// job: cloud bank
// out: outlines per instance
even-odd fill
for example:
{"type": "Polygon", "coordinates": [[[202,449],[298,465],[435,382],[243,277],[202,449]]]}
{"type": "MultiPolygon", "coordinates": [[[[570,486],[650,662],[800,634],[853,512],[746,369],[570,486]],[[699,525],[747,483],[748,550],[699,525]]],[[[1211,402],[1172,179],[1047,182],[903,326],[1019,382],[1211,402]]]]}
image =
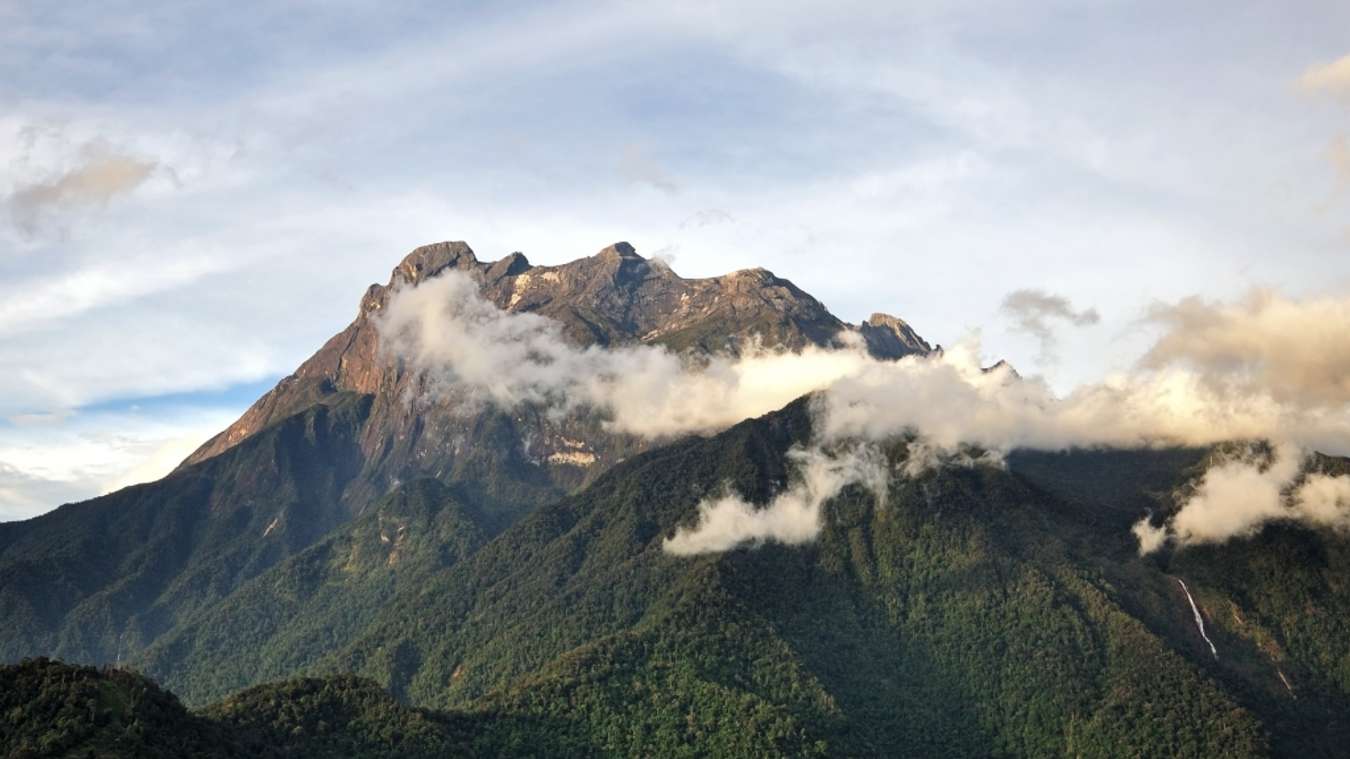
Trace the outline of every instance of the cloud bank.
{"type": "MultiPolygon", "coordinates": [[[[605,415],[613,430],[651,437],[712,431],[770,411],[814,390],[815,448],[793,454],[799,470],[796,482],[762,509],[729,494],[700,504],[698,526],[672,537],[666,549],[683,554],[722,550],[743,542],[801,543],[818,533],[820,506],[851,481],[883,489],[877,457],[858,444],[912,437],[910,458],[900,476],[915,476],[932,465],[996,463],[1014,448],[1144,447],[1269,440],[1278,453],[1260,467],[1245,461],[1218,464],[1165,526],[1143,522],[1134,529],[1143,549],[1217,541],[1249,533],[1271,519],[1295,519],[1318,525],[1342,524],[1350,479],[1300,475],[1308,451],[1350,455],[1350,299],[1321,298],[1297,301],[1259,290],[1231,305],[1190,299],[1153,308],[1147,317],[1162,333],[1135,369],[1057,396],[1042,378],[1021,378],[1006,366],[982,369],[978,342],[966,341],[940,354],[889,361],[874,360],[856,343],[837,349],[809,348],[798,353],[752,348],[739,357],[719,356],[696,363],[658,347],[578,348],[567,343],[558,324],[541,316],[504,312],[480,296],[476,284],[463,273],[451,272],[395,294],[379,319],[384,350],[424,377],[426,391],[510,407],[528,402],[562,413],[586,406],[605,415]]],[[[1040,296],[1024,298],[1032,313],[1060,307],[1040,296]]]]}
{"type": "Polygon", "coordinates": [[[567,341],[558,322],[534,314],[505,312],[481,296],[472,278],[452,270],[399,293],[386,305],[378,319],[382,348],[422,375],[429,393],[492,402],[507,409],[528,403],[563,413],[585,406],[607,415],[612,430],[652,438],[719,430],[747,418],[762,415],[858,370],[871,361],[860,342],[840,351],[810,348],[799,353],[775,352],[751,346],[739,357],[716,356],[697,365],[661,347],[641,345],[607,349],[596,346],[578,349],[567,341]]]}
{"type": "Polygon", "coordinates": [[[1342,408],[1350,401],[1350,298],[1322,298],[1294,301],[1267,290],[1257,290],[1235,303],[1215,303],[1192,297],[1171,305],[1157,305],[1149,311],[1149,318],[1167,329],[1140,362],[1146,369],[1180,365],[1193,370],[1218,390],[1248,396],[1266,394],[1280,402],[1307,407],[1342,408]]]}

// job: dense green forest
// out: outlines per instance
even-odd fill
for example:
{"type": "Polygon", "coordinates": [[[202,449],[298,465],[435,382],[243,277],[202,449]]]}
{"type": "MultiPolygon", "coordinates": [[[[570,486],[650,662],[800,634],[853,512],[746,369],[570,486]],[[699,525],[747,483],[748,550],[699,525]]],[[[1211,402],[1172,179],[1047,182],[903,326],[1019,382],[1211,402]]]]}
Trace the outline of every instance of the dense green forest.
{"type": "Polygon", "coordinates": [[[252,688],[198,712],[190,712],[172,695],[142,676],[120,669],[73,666],[43,658],[0,668],[0,755],[14,759],[48,757],[206,757],[421,758],[490,755],[502,753],[485,739],[489,716],[436,714],[403,706],[372,682],[352,677],[293,680],[252,688]]]}

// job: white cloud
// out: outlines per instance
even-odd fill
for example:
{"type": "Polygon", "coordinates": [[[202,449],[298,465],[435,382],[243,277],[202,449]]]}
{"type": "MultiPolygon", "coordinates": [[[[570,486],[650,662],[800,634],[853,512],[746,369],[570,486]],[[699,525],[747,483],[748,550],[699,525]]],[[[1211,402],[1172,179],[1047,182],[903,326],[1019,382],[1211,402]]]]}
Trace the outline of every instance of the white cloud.
{"type": "Polygon", "coordinates": [[[228,268],[230,262],[218,259],[200,258],[183,260],[123,261],[116,265],[102,264],[67,272],[61,272],[44,280],[25,282],[22,288],[12,292],[7,288],[0,289],[5,297],[0,302],[0,334],[34,327],[55,320],[75,316],[93,309],[138,298],[153,293],[177,288],[228,268]]]}
{"type": "Polygon", "coordinates": [[[1350,477],[1306,472],[1306,455],[1301,449],[1287,444],[1269,448],[1247,449],[1209,468],[1191,493],[1182,502],[1179,509],[1159,527],[1144,518],[1132,529],[1139,538],[1141,555],[1152,553],[1169,542],[1182,546],[1221,542],[1254,534],[1269,522],[1281,520],[1341,530],[1350,529],[1350,477]]]}
{"type": "Polygon", "coordinates": [[[1182,366],[1195,371],[1216,388],[1249,393],[1264,391],[1275,400],[1301,406],[1343,408],[1350,400],[1350,298],[1319,297],[1296,301],[1271,291],[1260,289],[1233,303],[1215,303],[1192,297],[1174,304],[1154,305],[1147,317],[1166,330],[1141,361],[1145,367],[1182,366]]]}
{"type": "Polygon", "coordinates": [[[490,400],[507,408],[528,402],[564,411],[587,406],[609,415],[611,428],[652,438],[717,430],[747,418],[770,412],[809,392],[824,387],[871,361],[859,343],[845,350],[808,349],[798,353],[781,353],[747,346],[739,357],[714,356],[704,365],[695,365],[663,348],[644,345],[579,349],[566,342],[559,323],[534,314],[504,312],[479,295],[477,283],[458,271],[450,271],[415,286],[398,291],[378,316],[383,350],[424,374],[429,393],[460,394],[468,400],[490,400]]]}
{"type": "Polygon", "coordinates": [[[822,527],[822,506],[850,484],[859,483],[876,495],[878,507],[884,504],[890,477],[889,468],[883,456],[874,446],[859,445],[839,453],[830,453],[817,448],[791,450],[787,456],[796,466],[795,481],[763,507],[757,507],[730,493],[699,504],[697,524],[692,528],[681,528],[663,543],[663,550],[674,555],[685,556],[726,551],[743,544],[770,542],[797,545],[815,540],[822,527]]]}

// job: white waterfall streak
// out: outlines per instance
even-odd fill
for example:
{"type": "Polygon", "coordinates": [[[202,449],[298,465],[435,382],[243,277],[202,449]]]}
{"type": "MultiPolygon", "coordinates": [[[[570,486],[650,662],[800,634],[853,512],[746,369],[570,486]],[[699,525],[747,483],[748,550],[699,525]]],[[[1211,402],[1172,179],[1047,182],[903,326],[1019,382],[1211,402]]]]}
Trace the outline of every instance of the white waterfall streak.
{"type": "Polygon", "coordinates": [[[1203,618],[1192,596],[1183,580],[1176,578],[1187,598],[1191,606],[1198,629],[1201,635],[1210,648],[1213,655],[1217,660],[1217,649],[1206,633],[1203,618]]]}
{"type": "Polygon", "coordinates": [[[1294,690],[1291,684],[1285,675],[1281,670],[1277,669],[1277,674],[1289,693],[1294,697],[1294,690]]]}

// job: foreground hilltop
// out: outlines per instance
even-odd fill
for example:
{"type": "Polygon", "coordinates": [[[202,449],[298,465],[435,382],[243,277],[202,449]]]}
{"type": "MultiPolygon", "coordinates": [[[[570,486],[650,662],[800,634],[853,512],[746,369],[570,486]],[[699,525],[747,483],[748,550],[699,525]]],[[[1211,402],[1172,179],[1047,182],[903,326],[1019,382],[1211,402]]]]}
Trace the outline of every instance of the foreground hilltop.
{"type": "Polygon", "coordinates": [[[484,756],[508,753],[513,729],[510,722],[481,715],[435,713],[403,706],[372,682],[352,677],[304,678],[253,688],[196,712],[185,709],[175,696],[144,677],[122,669],[74,666],[46,659],[34,659],[0,669],[0,755],[22,759],[50,756],[227,759],[263,759],[293,757],[341,759],[347,757],[405,759],[484,756]]]}

